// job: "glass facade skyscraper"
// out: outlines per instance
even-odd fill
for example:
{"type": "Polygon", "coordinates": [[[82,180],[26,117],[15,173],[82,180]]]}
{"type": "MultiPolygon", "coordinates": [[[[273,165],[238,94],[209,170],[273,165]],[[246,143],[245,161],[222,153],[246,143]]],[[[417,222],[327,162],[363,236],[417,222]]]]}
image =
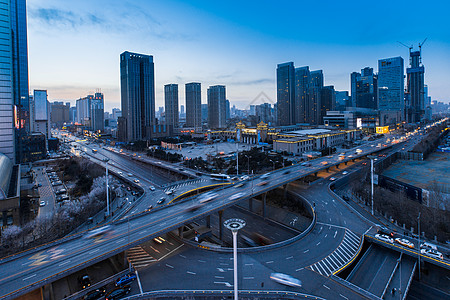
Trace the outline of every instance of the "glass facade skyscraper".
{"type": "Polygon", "coordinates": [[[208,125],[210,129],[222,128],[226,127],[226,90],[225,86],[221,85],[217,85],[215,86],[210,86],[207,91],[208,111],[208,125]]]}
{"type": "Polygon", "coordinates": [[[170,134],[173,134],[175,128],[179,127],[179,123],[178,96],[178,84],[168,84],[164,86],[165,104],[165,121],[167,126],[168,124],[170,134]]]}
{"type": "Polygon", "coordinates": [[[378,110],[395,111],[404,111],[404,62],[402,57],[393,57],[395,58],[380,59],[378,62],[378,110]]]}
{"type": "Polygon", "coordinates": [[[421,51],[411,51],[410,54],[410,66],[407,70],[407,92],[409,100],[408,106],[407,121],[410,122],[419,122],[423,119],[425,112],[425,104],[424,75],[425,69],[421,62],[421,51]]]}
{"type": "Polygon", "coordinates": [[[185,85],[186,109],[186,126],[192,128],[201,128],[202,123],[201,100],[201,83],[192,82],[185,85]]]}
{"type": "Polygon", "coordinates": [[[154,67],[153,56],[135,53],[125,51],[120,56],[120,71],[121,93],[121,105],[122,115],[119,128],[121,137],[127,141],[144,140],[150,138],[151,126],[155,124],[155,96],[154,67]]]}
{"type": "Polygon", "coordinates": [[[310,71],[308,66],[303,67],[295,68],[295,123],[306,123],[305,111],[308,104],[308,88],[310,80],[310,71]]]}
{"type": "Polygon", "coordinates": [[[15,105],[14,107],[13,88],[13,55],[12,46],[11,23],[11,9],[10,0],[0,0],[0,21],[3,27],[0,31],[0,117],[0,152],[6,155],[10,159],[15,163],[16,153],[15,134],[14,130],[17,118],[17,110],[15,105]]]}
{"type": "Polygon", "coordinates": [[[361,73],[353,72],[351,75],[351,84],[352,104],[356,107],[375,109],[377,109],[377,76],[373,72],[373,68],[367,67],[363,69],[362,68],[361,73]]]}
{"type": "Polygon", "coordinates": [[[277,110],[278,108],[277,117],[277,122],[279,126],[284,126],[291,125],[295,124],[295,86],[294,88],[295,75],[294,62],[288,62],[286,63],[278,64],[277,69],[277,110]]]}

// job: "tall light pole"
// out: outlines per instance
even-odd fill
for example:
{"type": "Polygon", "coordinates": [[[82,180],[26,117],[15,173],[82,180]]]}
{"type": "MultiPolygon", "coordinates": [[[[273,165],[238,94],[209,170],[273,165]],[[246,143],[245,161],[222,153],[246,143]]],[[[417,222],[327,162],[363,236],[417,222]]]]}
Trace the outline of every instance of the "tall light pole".
{"type": "Polygon", "coordinates": [[[237,149],[236,153],[237,155],[236,159],[237,157],[236,164],[237,176],[239,176],[239,145],[238,140],[236,144],[237,145],[237,149]]]}
{"type": "Polygon", "coordinates": [[[370,159],[371,163],[371,211],[372,217],[374,214],[374,201],[373,203],[374,195],[374,176],[373,172],[374,172],[373,162],[376,157],[374,156],[368,155],[370,156],[366,156],[370,159]]]}
{"type": "Polygon", "coordinates": [[[273,172],[275,169],[275,162],[273,160],[269,160],[273,163],[273,172]]]}
{"type": "Polygon", "coordinates": [[[234,268],[233,266],[234,274],[234,300],[238,300],[238,283],[237,262],[237,236],[238,230],[242,229],[246,224],[245,220],[234,218],[233,219],[229,219],[224,222],[224,226],[232,231],[233,239],[233,258],[234,268]]]}
{"type": "Polygon", "coordinates": [[[108,175],[108,163],[109,159],[107,158],[105,158],[104,161],[106,165],[106,191],[107,207],[107,217],[111,216],[110,215],[110,211],[109,198],[109,192],[108,175]]]}
{"type": "Polygon", "coordinates": [[[247,172],[248,170],[247,174],[250,175],[249,168],[249,158],[250,160],[249,156],[245,155],[244,155],[248,160],[248,168],[247,172]]]}
{"type": "Polygon", "coordinates": [[[399,286],[399,290],[400,300],[402,299],[402,278],[401,263],[401,255],[400,258],[397,260],[399,265],[400,282],[399,286]]]}

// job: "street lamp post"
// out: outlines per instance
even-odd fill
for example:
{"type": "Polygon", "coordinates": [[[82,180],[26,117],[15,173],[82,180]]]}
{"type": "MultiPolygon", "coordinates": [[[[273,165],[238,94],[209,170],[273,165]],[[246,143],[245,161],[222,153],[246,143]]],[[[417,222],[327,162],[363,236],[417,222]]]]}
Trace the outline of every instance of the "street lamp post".
{"type": "Polygon", "coordinates": [[[367,156],[370,159],[371,163],[371,211],[372,217],[374,214],[374,204],[373,200],[374,198],[374,176],[373,172],[374,172],[373,162],[375,158],[375,156],[369,156],[371,155],[367,156]]]}
{"type": "Polygon", "coordinates": [[[106,192],[107,208],[107,217],[109,217],[110,213],[109,196],[109,192],[108,175],[108,163],[109,159],[107,158],[105,158],[104,161],[106,165],[106,192]]]}
{"type": "Polygon", "coordinates": [[[401,255],[399,259],[398,259],[400,280],[399,289],[400,300],[402,299],[402,277],[401,262],[401,255]]]}
{"type": "Polygon", "coordinates": [[[420,255],[421,257],[420,248],[420,218],[421,212],[419,212],[418,217],[418,262],[419,280],[419,282],[421,278],[420,265],[420,255]]]}
{"type": "Polygon", "coordinates": [[[239,144],[237,141],[236,146],[237,144],[237,148],[236,155],[237,153],[236,159],[237,157],[236,164],[237,176],[239,176],[239,144]]]}
{"type": "Polygon", "coordinates": [[[275,169],[275,162],[273,160],[269,160],[273,163],[273,172],[275,169]]]}
{"type": "Polygon", "coordinates": [[[232,231],[233,239],[233,261],[234,265],[233,269],[234,273],[234,300],[238,300],[238,283],[237,262],[237,236],[238,230],[242,229],[246,224],[245,220],[234,218],[233,219],[229,219],[224,222],[224,226],[232,231]]]}
{"type": "Polygon", "coordinates": [[[244,155],[248,160],[248,168],[247,172],[248,170],[247,174],[249,175],[250,174],[249,169],[249,158],[250,160],[249,156],[245,155],[244,155]]]}

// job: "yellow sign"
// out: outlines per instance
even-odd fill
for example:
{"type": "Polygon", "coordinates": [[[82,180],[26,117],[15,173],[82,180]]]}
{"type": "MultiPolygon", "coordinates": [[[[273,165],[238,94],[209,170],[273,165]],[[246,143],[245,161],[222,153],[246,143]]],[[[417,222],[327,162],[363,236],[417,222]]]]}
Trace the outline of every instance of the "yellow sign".
{"type": "Polygon", "coordinates": [[[377,126],[376,129],[376,133],[379,134],[384,134],[389,132],[389,126],[377,126]]]}

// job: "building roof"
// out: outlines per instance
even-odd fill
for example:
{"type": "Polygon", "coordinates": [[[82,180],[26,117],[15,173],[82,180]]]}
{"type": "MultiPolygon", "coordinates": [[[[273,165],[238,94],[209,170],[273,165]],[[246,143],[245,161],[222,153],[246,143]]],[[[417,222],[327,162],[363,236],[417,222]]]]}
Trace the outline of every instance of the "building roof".
{"type": "Polygon", "coordinates": [[[332,130],[327,129],[323,129],[317,128],[319,129],[313,129],[299,130],[288,132],[287,134],[305,135],[305,136],[309,135],[322,134],[330,133],[332,130]]]}

